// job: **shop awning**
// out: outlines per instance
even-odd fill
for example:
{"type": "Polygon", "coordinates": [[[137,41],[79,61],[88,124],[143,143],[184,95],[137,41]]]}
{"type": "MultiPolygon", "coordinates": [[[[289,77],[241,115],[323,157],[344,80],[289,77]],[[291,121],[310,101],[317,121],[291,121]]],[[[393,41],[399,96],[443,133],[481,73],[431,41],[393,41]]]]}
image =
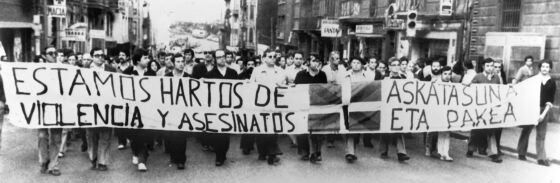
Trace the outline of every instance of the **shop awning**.
{"type": "Polygon", "coordinates": [[[381,34],[355,34],[356,37],[360,37],[373,38],[383,38],[383,35],[381,34]]]}
{"type": "Polygon", "coordinates": [[[0,28],[32,28],[33,24],[34,23],[28,22],[12,22],[0,21],[0,28]]]}

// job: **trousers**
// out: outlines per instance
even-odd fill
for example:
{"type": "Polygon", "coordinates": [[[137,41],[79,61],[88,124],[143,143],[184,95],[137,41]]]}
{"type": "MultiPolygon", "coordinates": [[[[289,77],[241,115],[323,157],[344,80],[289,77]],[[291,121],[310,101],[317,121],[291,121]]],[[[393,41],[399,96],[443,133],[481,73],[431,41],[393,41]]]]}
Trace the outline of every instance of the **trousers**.
{"type": "Polygon", "coordinates": [[[62,129],[57,129],[54,128],[50,129],[38,129],[38,137],[39,163],[41,164],[48,163],[48,170],[52,170],[59,169],[58,165],[59,163],[58,158],[58,154],[60,149],[62,129]]]}

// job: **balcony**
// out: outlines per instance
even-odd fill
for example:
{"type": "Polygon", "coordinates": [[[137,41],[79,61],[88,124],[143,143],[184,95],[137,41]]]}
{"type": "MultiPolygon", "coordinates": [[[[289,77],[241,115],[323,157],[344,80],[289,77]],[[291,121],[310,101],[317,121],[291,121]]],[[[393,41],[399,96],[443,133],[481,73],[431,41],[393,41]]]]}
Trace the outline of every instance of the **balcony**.
{"type": "Polygon", "coordinates": [[[299,19],[299,25],[298,30],[320,30],[320,23],[321,19],[318,17],[304,17],[299,19]]]}
{"type": "Polygon", "coordinates": [[[111,7],[108,5],[110,4],[108,0],[87,0],[87,4],[89,7],[102,9],[107,8],[111,7]]]}

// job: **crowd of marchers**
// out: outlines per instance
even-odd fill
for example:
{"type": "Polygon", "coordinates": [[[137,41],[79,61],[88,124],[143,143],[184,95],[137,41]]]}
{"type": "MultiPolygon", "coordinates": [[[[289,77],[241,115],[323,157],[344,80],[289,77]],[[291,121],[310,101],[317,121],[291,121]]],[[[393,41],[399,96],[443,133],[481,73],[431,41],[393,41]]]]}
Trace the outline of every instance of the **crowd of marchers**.
{"type": "MultiPolygon", "coordinates": [[[[534,61],[530,55],[525,58],[525,64],[517,72],[511,83],[508,83],[502,61],[489,58],[481,58],[467,62],[456,62],[449,65],[441,58],[411,60],[393,57],[387,60],[380,60],[374,56],[365,58],[357,57],[341,59],[339,52],[331,52],[327,60],[322,62],[316,54],[296,51],[283,54],[273,50],[266,50],[263,55],[251,58],[242,58],[233,52],[218,49],[214,51],[204,52],[204,58],[196,58],[193,50],[187,49],[179,53],[160,52],[154,55],[143,49],[136,50],[129,56],[124,50],[114,57],[108,57],[102,49],[95,48],[89,53],[82,54],[58,50],[54,47],[47,47],[43,55],[35,59],[38,64],[61,63],[83,68],[141,76],[179,77],[248,80],[254,82],[274,84],[281,86],[291,86],[299,84],[352,82],[395,79],[461,83],[467,86],[478,84],[495,84],[514,85],[530,77],[536,77],[541,81],[540,114],[537,125],[522,126],[517,148],[519,160],[526,160],[530,132],[536,127],[536,143],[539,165],[549,166],[545,151],[545,139],[547,128],[546,116],[553,105],[556,86],[549,73],[553,66],[551,60],[534,61]]],[[[185,169],[187,138],[194,137],[205,153],[215,153],[215,166],[223,166],[226,162],[232,134],[222,133],[195,133],[191,135],[183,131],[164,131],[141,129],[81,128],[79,129],[37,129],[40,172],[55,175],[62,174],[59,168],[60,158],[64,158],[69,140],[82,140],[81,150],[88,153],[92,171],[107,171],[111,163],[111,146],[116,145],[119,150],[131,149],[131,162],[136,165],[138,170],[143,172],[148,170],[148,157],[155,148],[163,148],[169,158],[169,162],[178,169],[185,169]],[[111,144],[116,137],[118,144],[111,144]]],[[[397,160],[403,162],[410,159],[406,149],[406,134],[308,134],[288,135],[292,147],[297,150],[301,160],[313,163],[321,162],[323,148],[334,148],[335,141],[341,140],[345,151],[343,157],[349,164],[358,161],[356,146],[361,142],[365,148],[373,148],[374,141],[378,142],[381,158],[389,158],[388,150],[390,146],[396,146],[397,160]]],[[[278,143],[279,134],[242,134],[239,146],[243,155],[249,155],[256,148],[258,159],[273,165],[278,164],[283,153],[278,143]]],[[[466,155],[473,158],[475,152],[488,157],[493,162],[500,163],[502,154],[500,143],[502,128],[471,130],[466,155]]],[[[422,134],[425,147],[425,155],[449,162],[453,161],[450,151],[450,132],[430,132],[422,134]]],[[[3,87],[0,81],[0,112],[8,112],[3,87]]]]}

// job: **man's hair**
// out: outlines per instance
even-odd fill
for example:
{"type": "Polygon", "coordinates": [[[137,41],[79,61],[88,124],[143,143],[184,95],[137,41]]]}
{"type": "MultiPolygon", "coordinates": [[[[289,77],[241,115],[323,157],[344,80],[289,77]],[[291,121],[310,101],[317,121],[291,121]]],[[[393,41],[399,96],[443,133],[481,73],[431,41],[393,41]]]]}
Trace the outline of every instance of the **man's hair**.
{"type": "Polygon", "coordinates": [[[183,55],[181,53],[177,53],[173,55],[171,59],[173,63],[174,61],[175,63],[175,59],[181,57],[179,58],[183,58],[183,55]]]}
{"type": "Polygon", "coordinates": [[[225,54],[223,55],[226,56],[231,55],[234,59],[235,57],[234,53],[230,51],[224,50],[225,54]]]}
{"type": "Polygon", "coordinates": [[[183,53],[184,53],[184,55],[190,54],[192,58],[193,57],[194,59],[195,54],[193,50],[189,48],[190,49],[186,49],[183,53]]]}
{"type": "Polygon", "coordinates": [[[302,59],[304,55],[303,52],[298,50],[299,51],[295,51],[292,55],[294,58],[296,54],[300,54],[302,57],[302,59]]]}
{"type": "Polygon", "coordinates": [[[538,65],[539,69],[543,66],[541,65],[545,63],[549,64],[550,69],[554,68],[553,67],[553,64],[551,60],[547,59],[542,60],[538,65]]]}
{"type": "Polygon", "coordinates": [[[269,53],[274,53],[276,52],[272,49],[268,48],[269,49],[266,49],[263,53],[262,57],[264,57],[269,53]]]}
{"type": "Polygon", "coordinates": [[[453,69],[451,67],[447,66],[443,66],[441,70],[441,73],[448,71],[451,71],[453,69]]]}
{"type": "Polygon", "coordinates": [[[358,57],[354,57],[350,58],[350,63],[354,61],[352,60],[358,60],[363,66],[364,64],[364,60],[358,57]]]}
{"type": "Polygon", "coordinates": [[[392,62],[396,62],[395,61],[400,63],[400,60],[395,57],[391,57],[391,59],[390,57],[387,63],[387,64],[391,64],[392,62]]]}
{"type": "Polygon", "coordinates": [[[140,61],[142,57],[148,55],[148,52],[146,50],[142,49],[139,49],[135,50],[133,55],[132,57],[132,61],[133,65],[137,65],[139,61],[140,61]]]}
{"type": "Polygon", "coordinates": [[[399,60],[400,62],[405,61],[409,62],[407,61],[409,61],[407,57],[406,56],[402,56],[399,60]]]}
{"type": "MultiPolygon", "coordinates": [[[[159,54],[157,55],[159,59],[160,56],[161,57],[165,57],[167,54],[165,52],[161,51],[157,53],[159,54]]],[[[121,52],[122,52],[122,51],[121,50],[121,52]]]]}
{"type": "Polygon", "coordinates": [[[90,55],[93,57],[95,51],[102,51],[103,53],[103,50],[101,49],[102,48],[97,47],[93,48],[90,52],[90,55]]]}
{"type": "Polygon", "coordinates": [[[529,55],[525,57],[524,59],[525,63],[528,59],[530,59],[534,61],[534,58],[530,55],[529,55]]]}
{"type": "Polygon", "coordinates": [[[495,61],[491,58],[487,58],[485,59],[484,59],[482,63],[483,63],[484,65],[488,63],[492,63],[495,61]]]}

